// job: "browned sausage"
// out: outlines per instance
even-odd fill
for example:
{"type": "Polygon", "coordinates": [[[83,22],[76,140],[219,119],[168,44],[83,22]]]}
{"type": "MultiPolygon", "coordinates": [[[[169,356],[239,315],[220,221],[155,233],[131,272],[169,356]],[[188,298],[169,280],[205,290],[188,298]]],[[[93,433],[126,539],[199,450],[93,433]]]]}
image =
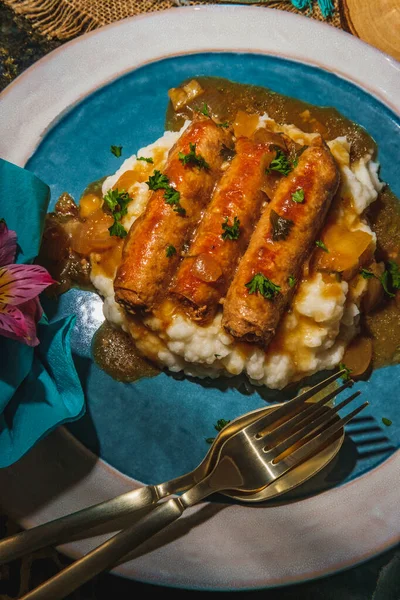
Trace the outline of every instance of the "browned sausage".
{"type": "Polygon", "coordinates": [[[257,143],[247,138],[238,139],[235,146],[236,154],[216,187],[211,201],[206,211],[193,240],[177,272],[175,281],[171,289],[171,294],[179,303],[193,320],[204,321],[214,316],[221,298],[225,295],[237,266],[238,261],[246,249],[255,224],[259,217],[262,204],[267,198],[261,190],[265,185],[268,178],[276,179],[275,175],[267,175],[265,171],[276,153],[276,140],[273,136],[271,143],[261,142],[257,143]]]}
{"type": "Polygon", "coordinates": [[[327,146],[319,138],[301,154],[297,167],[289,175],[281,180],[273,199],[262,214],[230,287],[224,304],[222,324],[226,331],[238,339],[267,345],[273,336],[281,316],[291,299],[295,288],[292,283],[300,277],[302,266],[313,246],[324,220],[332,199],[339,185],[339,173],[338,168],[327,146]],[[293,198],[300,200],[303,192],[304,200],[296,203],[293,198]]]}
{"type": "Polygon", "coordinates": [[[170,151],[164,173],[173,191],[178,190],[180,194],[179,200],[173,199],[173,204],[166,202],[165,188],[153,191],[143,215],[133,224],[125,241],[121,264],[116,275],[114,286],[116,300],[128,310],[134,312],[140,309],[150,310],[159,301],[166,290],[176,269],[184,245],[188,240],[200,218],[203,210],[210,200],[214,186],[221,173],[220,168],[223,161],[221,154],[222,144],[231,144],[231,136],[222,128],[217,126],[210,118],[200,118],[195,119],[183,133],[170,151]],[[197,162],[184,162],[181,156],[190,154],[194,147],[194,154],[202,160],[197,162]],[[167,248],[173,248],[170,253],[167,248]]]}

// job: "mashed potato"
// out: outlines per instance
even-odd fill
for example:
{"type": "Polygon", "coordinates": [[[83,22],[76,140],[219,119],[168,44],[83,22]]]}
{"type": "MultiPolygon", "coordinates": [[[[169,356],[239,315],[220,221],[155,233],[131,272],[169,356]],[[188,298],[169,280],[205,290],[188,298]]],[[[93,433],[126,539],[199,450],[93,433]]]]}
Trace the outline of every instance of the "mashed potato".
{"type": "MultiPolygon", "coordinates": [[[[245,374],[252,384],[280,390],[290,383],[320,371],[336,367],[341,361],[347,344],[358,333],[361,299],[368,283],[357,274],[351,281],[351,294],[347,281],[337,279],[334,275],[328,277],[319,272],[304,273],[289,310],[283,317],[273,340],[266,351],[252,345],[238,342],[221,328],[221,312],[206,326],[199,326],[184,315],[175,313],[169,301],[165,301],[156,314],[146,317],[141,321],[128,316],[114,300],[113,278],[105,276],[100,265],[92,261],[92,283],[104,299],[104,318],[132,335],[140,351],[163,367],[175,372],[183,371],[187,375],[203,378],[245,374]]],[[[340,214],[351,231],[361,230],[370,234],[373,247],[377,239],[362,214],[375,199],[382,186],[378,176],[379,164],[372,161],[369,154],[350,166],[350,145],[345,137],[339,137],[328,144],[341,170],[341,197],[350,199],[352,210],[347,214],[344,207],[340,214]]],[[[153,158],[152,168],[162,169],[170,149],[189,122],[178,132],[167,132],[153,144],[139,150],[137,154],[125,160],[120,169],[102,183],[104,194],[128,171],[132,171],[138,163],[137,157],[153,158]]],[[[150,194],[144,178],[130,184],[127,190],[132,198],[123,225],[128,229],[145,208],[150,194]]],[[[307,145],[316,134],[306,134],[293,125],[280,125],[263,115],[258,124],[283,132],[297,142],[307,145]]]]}

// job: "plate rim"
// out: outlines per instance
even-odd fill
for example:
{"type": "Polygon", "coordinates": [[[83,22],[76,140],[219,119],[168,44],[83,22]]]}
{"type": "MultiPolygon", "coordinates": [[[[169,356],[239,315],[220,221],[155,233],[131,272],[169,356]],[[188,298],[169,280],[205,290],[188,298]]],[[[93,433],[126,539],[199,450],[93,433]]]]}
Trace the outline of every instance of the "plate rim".
{"type": "MultiPolygon", "coordinates": [[[[210,12],[223,17],[224,21],[228,18],[233,27],[235,20],[246,21],[258,10],[261,19],[283,25],[293,32],[298,27],[304,30],[315,29],[315,32],[333,40],[344,40],[344,44],[357,50],[356,54],[365,53],[368,58],[383,66],[377,77],[379,82],[372,90],[357,78],[351,68],[353,57],[345,66],[345,72],[334,70],[334,74],[351,82],[373,96],[395,113],[400,114],[400,101],[394,93],[395,86],[384,89],[383,84],[390,79],[389,72],[394,74],[393,68],[400,71],[400,63],[388,55],[345,32],[334,28],[327,24],[307,19],[307,26],[303,16],[263,7],[223,6],[202,6],[173,8],[135,16],[106,26],[78,37],[54,50],[32,65],[2,92],[0,97],[5,107],[0,118],[0,124],[5,126],[6,135],[1,138],[5,140],[10,139],[6,132],[12,132],[18,122],[18,115],[15,107],[21,104],[20,100],[32,84],[35,89],[36,76],[47,72],[51,74],[54,65],[66,69],[67,55],[72,49],[72,55],[90,41],[89,48],[92,53],[96,46],[96,41],[106,40],[108,35],[112,35],[121,30],[135,29],[139,22],[151,29],[151,22],[156,23],[163,19],[163,25],[169,21],[168,27],[181,25],[183,16],[203,15],[207,16],[210,12]],[[12,114],[15,120],[9,118],[12,114]]],[[[151,565],[146,568],[146,559],[140,563],[145,574],[143,580],[130,561],[112,572],[137,580],[171,587],[226,591],[234,589],[258,589],[282,586],[320,578],[352,567],[396,545],[400,540],[400,518],[393,513],[385,519],[391,522],[386,537],[378,552],[374,550],[366,558],[362,556],[354,557],[357,553],[353,547],[353,560],[350,565],[329,565],[326,571],[307,576],[297,573],[295,580],[291,580],[288,574],[282,573],[282,579],[278,583],[265,579],[249,585],[241,583],[234,587],[225,587],[221,580],[215,579],[211,587],[207,586],[191,588],[188,581],[185,586],[180,579],[168,569],[168,560],[166,560],[166,570],[161,577],[162,582],[157,568],[151,577],[151,565]],[[390,536],[395,530],[396,542],[390,536]]],[[[13,145],[0,141],[0,153],[4,151],[4,158],[23,166],[47,132],[70,109],[97,89],[128,72],[146,64],[171,56],[178,56],[177,51],[147,60],[115,73],[108,79],[98,79],[95,87],[77,91],[75,101],[63,107],[57,106],[58,113],[54,116],[54,112],[44,112],[29,130],[30,144],[28,156],[20,146],[14,151],[18,144],[18,135],[13,145]]],[[[344,498],[352,497],[355,481],[365,480],[389,482],[393,472],[400,471],[400,450],[375,468],[355,480],[318,495],[318,499],[327,499],[329,495],[336,494],[341,490],[344,498]]],[[[294,56],[258,49],[253,46],[247,52],[261,54],[277,55],[293,61],[303,62],[327,71],[326,64],[297,55],[293,46],[294,56]]],[[[182,55],[202,52],[246,52],[243,46],[240,50],[204,47],[181,52],[182,55]]],[[[96,466],[110,477],[110,490],[116,470],[99,458],[96,466]]],[[[17,468],[11,467],[0,471],[0,483],[9,477],[13,478],[13,473],[32,458],[26,457],[17,468]]],[[[62,548],[63,552],[71,556],[78,556],[82,554],[81,546],[75,544],[76,551],[71,545],[62,548]]],[[[41,521],[36,512],[28,518],[23,520],[25,526],[33,526],[41,521]]],[[[379,536],[375,522],[362,534],[374,535],[377,540],[379,536]]],[[[124,484],[131,486],[139,483],[117,471],[124,484]]],[[[46,446],[46,440],[42,440],[36,450],[31,451],[33,457],[46,446]]],[[[314,499],[297,501],[289,506],[299,506],[314,499]]],[[[370,516],[375,516],[376,506],[369,506],[370,516]]],[[[399,500],[392,493],[392,497],[385,497],[386,502],[399,500]]],[[[29,107],[29,102],[22,102],[23,111],[29,107]]],[[[269,512],[273,511],[275,507],[268,507],[269,512]]],[[[252,511],[254,505],[245,508],[252,511]]],[[[40,93],[40,89],[34,90],[35,94],[40,93]]],[[[383,524],[379,518],[379,528],[383,524]]],[[[345,507],[348,501],[341,502],[345,507]]],[[[153,561],[151,553],[149,563],[153,561]]],[[[368,513],[365,509],[363,517],[368,513]]]]}
{"type": "MultiPolygon", "coordinates": [[[[265,54],[281,57],[327,70],[359,87],[382,102],[391,111],[400,116],[400,105],[394,75],[400,77],[400,62],[376,48],[349,33],[322,22],[296,14],[267,7],[234,5],[207,5],[175,7],[133,16],[107,25],[72,39],[41,58],[22,73],[1,92],[2,110],[0,117],[0,129],[6,133],[0,139],[0,157],[23,167],[35,150],[41,138],[72,108],[97,89],[104,86],[134,69],[164,58],[201,52],[239,52],[265,54]],[[95,43],[103,36],[111,35],[117,30],[122,31],[139,23],[150,24],[149,30],[151,34],[151,22],[157,25],[160,20],[172,20],[178,27],[183,16],[206,15],[210,12],[223,17],[224,30],[218,30],[218,36],[226,35],[225,17],[231,18],[231,25],[234,24],[235,15],[243,15],[248,19],[255,11],[268,22],[279,22],[296,31],[295,39],[284,39],[282,35],[278,41],[285,46],[285,52],[276,50],[269,42],[269,37],[257,41],[258,46],[242,43],[239,48],[233,48],[232,41],[226,40],[223,46],[213,43],[202,49],[195,45],[194,37],[203,34],[202,29],[196,29],[183,52],[179,45],[173,49],[164,48],[161,55],[157,55],[157,49],[152,47],[149,53],[147,48],[141,48],[143,55],[139,62],[125,62],[118,72],[108,70],[100,82],[96,77],[93,83],[84,83],[81,92],[72,100],[67,92],[65,99],[58,99],[54,110],[40,115],[31,123],[26,124],[23,135],[13,125],[16,112],[15,107],[25,103],[28,114],[32,114],[33,107],[28,100],[31,93],[29,82],[34,74],[43,71],[44,75],[52,70],[54,61],[60,64],[70,53],[72,58],[77,47],[99,50],[95,43]],[[374,85],[367,84],[371,60],[380,61],[380,69],[374,71],[374,85]],[[352,45],[353,54],[343,56],[344,64],[339,69],[341,43],[352,45]],[[319,35],[327,42],[323,47],[324,53],[316,60],[313,48],[319,44],[319,35]],[[7,139],[19,140],[17,146],[27,148],[24,153],[14,151],[14,147],[6,143],[7,139]],[[307,32],[310,27],[315,30],[315,37],[309,37],[307,32]],[[301,48],[300,31],[305,43],[301,48]],[[357,60],[357,69],[353,69],[353,61],[357,60]],[[365,78],[360,77],[364,72],[365,78]]],[[[42,76],[40,89],[33,92],[42,94],[44,107],[48,94],[51,98],[51,87],[46,87],[48,83],[42,76]]],[[[62,72],[62,82],[65,86],[76,84],[66,64],[62,72]]],[[[165,31],[155,43],[165,43],[165,31]]],[[[104,71],[109,65],[102,65],[104,71]]]]}

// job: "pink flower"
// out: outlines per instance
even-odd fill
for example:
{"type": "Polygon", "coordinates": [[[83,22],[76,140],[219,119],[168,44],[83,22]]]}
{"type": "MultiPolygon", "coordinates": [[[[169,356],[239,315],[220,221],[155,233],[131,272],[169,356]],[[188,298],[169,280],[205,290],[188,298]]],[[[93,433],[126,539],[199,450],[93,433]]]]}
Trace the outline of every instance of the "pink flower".
{"type": "Polygon", "coordinates": [[[36,327],[43,313],[38,296],[44,289],[55,282],[45,268],[37,265],[13,264],[15,259],[17,246],[17,233],[8,229],[5,222],[1,219],[0,224],[0,335],[23,342],[29,346],[35,346],[39,344],[36,332],[36,327]]]}

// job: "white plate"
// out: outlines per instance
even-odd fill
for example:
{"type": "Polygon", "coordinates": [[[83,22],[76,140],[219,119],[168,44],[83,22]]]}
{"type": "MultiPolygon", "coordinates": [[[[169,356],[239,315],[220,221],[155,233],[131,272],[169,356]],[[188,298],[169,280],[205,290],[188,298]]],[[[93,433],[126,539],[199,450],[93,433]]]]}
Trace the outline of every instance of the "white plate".
{"type": "MultiPolygon", "coordinates": [[[[78,38],[46,56],[20,76],[2,95],[0,155],[23,167],[47,131],[73,106],[95,90],[124,73],[167,56],[208,51],[254,52],[281,56],[331,71],[366,90],[399,114],[399,63],[349,35],[325,24],[277,10],[252,7],[208,7],[174,9],[124,20],[78,38]]],[[[136,558],[116,568],[115,573],[145,582],[184,588],[210,590],[254,589],[284,585],[316,578],[353,566],[397,544],[400,539],[399,487],[394,484],[400,477],[400,451],[377,467],[351,482],[313,497],[286,504],[264,507],[205,502],[188,511],[173,530],[159,535],[141,549],[136,558]]],[[[93,455],[64,430],[60,429],[41,442],[17,464],[0,472],[1,501],[5,509],[18,519],[24,527],[30,527],[136,487],[140,484],[120,473],[93,455]]],[[[80,556],[101,541],[96,538],[65,545],[61,550],[72,557],[80,556]]]]}

